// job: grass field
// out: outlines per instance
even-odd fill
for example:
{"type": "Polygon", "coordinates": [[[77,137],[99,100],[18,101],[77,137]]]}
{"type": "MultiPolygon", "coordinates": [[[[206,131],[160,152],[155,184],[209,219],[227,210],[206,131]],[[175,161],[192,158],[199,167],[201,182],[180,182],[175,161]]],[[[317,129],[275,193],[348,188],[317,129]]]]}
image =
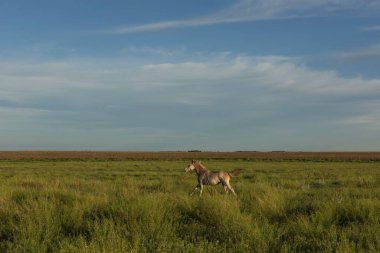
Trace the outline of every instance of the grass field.
{"type": "Polygon", "coordinates": [[[206,186],[203,197],[187,195],[196,185],[195,174],[185,174],[184,169],[189,160],[78,160],[6,160],[0,161],[0,252],[165,252],[380,252],[380,164],[376,162],[346,162],[232,160],[219,160],[211,159],[202,161],[211,170],[222,170],[229,171],[236,167],[244,168],[242,175],[230,181],[239,196],[237,200],[231,195],[223,195],[221,186],[206,186]]]}

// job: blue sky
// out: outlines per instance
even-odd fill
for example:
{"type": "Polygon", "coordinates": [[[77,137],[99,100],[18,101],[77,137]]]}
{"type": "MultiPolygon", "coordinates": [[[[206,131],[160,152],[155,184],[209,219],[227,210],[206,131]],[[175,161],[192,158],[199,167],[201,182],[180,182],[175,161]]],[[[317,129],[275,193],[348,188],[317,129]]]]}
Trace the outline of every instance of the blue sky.
{"type": "Polygon", "coordinates": [[[380,1],[339,0],[281,1],[274,0],[116,1],[103,0],[31,1],[0,1],[0,150],[221,150],[303,150],[307,151],[330,150],[380,150],[380,1]]]}

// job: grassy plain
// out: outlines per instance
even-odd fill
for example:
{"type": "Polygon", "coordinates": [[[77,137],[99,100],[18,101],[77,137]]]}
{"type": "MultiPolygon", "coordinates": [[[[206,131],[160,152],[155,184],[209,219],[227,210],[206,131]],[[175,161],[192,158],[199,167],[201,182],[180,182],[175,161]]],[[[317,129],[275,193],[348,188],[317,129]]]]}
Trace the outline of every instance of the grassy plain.
{"type": "Polygon", "coordinates": [[[245,169],[242,175],[230,181],[239,196],[237,200],[231,195],[223,195],[221,186],[206,187],[203,197],[187,195],[196,184],[195,174],[185,174],[184,169],[190,160],[6,160],[0,161],[0,252],[29,252],[34,253],[51,252],[115,252],[380,252],[380,164],[376,162],[346,162],[231,160],[202,160],[210,170],[222,170],[229,171],[238,166],[245,169]]]}

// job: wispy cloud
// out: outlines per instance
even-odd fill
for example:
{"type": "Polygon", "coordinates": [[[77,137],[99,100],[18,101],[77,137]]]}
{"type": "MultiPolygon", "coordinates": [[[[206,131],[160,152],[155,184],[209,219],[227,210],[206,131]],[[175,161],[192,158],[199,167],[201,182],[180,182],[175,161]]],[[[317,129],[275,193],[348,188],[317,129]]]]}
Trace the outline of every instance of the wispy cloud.
{"type": "Polygon", "coordinates": [[[373,25],[375,26],[370,26],[364,27],[360,30],[364,31],[380,31],[380,25],[373,25]]]}
{"type": "Polygon", "coordinates": [[[343,52],[336,55],[336,59],[340,61],[353,61],[367,59],[376,58],[380,58],[380,44],[376,44],[376,45],[369,46],[369,47],[351,51],[349,52],[343,52]]]}
{"type": "Polygon", "coordinates": [[[223,18],[217,16],[213,17],[208,17],[200,18],[185,20],[177,20],[165,21],[147,24],[142,25],[130,26],[124,26],[114,29],[107,31],[101,33],[108,34],[118,34],[135,33],[156,31],[165,30],[174,28],[189,27],[210,25],[226,23],[243,22],[252,21],[256,18],[248,17],[229,17],[223,18]]]}
{"type": "Polygon", "coordinates": [[[125,54],[129,54],[146,55],[152,55],[164,57],[171,57],[179,55],[185,55],[185,48],[181,47],[177,49],[166,49],[158,47],[129,47],[122,50],[125,54]]]}
{"type": "Polygon", "coordinates": [[[226,23],[247,22],[261,20],[296,18],[321,16],[332,15],[337,15],[347,13],[350,15],[370,15],[379,14],[380,6],[380,0],[369,1],[349,0],[342,1],[338,0],[313,0],[309,1],[291,0],[282,1],[272,0],[240,0],[231,6],[218,12],[205,16],[191,19],[159,21],[153,23],[137,25],[126,25],[111,29],[101,32],[104,34],[119,34],[136,33],[157,31],[177,28],[212,25],[226,23]]]}

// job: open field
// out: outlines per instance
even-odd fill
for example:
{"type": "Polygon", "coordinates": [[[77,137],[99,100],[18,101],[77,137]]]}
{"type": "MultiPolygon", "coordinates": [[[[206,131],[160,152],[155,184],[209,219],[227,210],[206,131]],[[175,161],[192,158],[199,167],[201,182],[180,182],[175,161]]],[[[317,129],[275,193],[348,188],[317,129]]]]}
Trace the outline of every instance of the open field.
{"type": "MultiPolygon", "coordinates": [[[[230,181],[239,196],[237,200],[231,195],[223,195],[221,186],[206,186],[203,197],[187,195],[196,184],[195,174],[185,174],[184,168],[189,162],[185,157],[159,159],[155,157],[120,160],[111,157],[101,160],[97,157],[81,160],[70,157],[54,157],[58,160],[36,157],[22,157],[29,160],[0,160],[0,252],[205,252],[380,252],[380,163],[353,158],[361,162],[248,160],[244,159],[208,159],[203,162],[209,169],[230,171],[237,166],[245,169],[242,175],[230,181]]],[[[192,157],[197,157],[203,153],[188,153],[192,157]]]]}

